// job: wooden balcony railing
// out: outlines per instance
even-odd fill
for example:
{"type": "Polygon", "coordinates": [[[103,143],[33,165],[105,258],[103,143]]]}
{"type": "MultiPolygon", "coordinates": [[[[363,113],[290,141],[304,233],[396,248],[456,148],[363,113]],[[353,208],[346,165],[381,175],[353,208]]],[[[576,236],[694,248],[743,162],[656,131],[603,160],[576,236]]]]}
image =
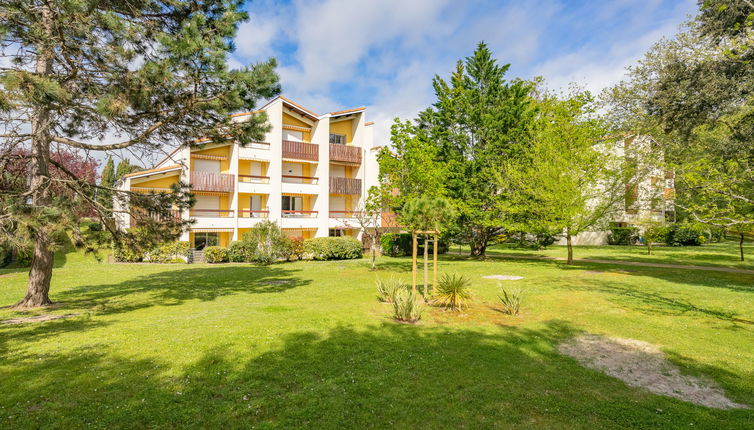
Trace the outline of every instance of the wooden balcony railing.
{"type": "Polygon", "coordinates": [[[239,182],[248,183],[265,183],[263,184],[269,183],[270,178],[269,176],[253,175],[243,175],[239,174],[238,176],[238,180],[239,182]]]}
{"type": "Polygon", "coordinates": [[[210,172],[198,171],[192,171],[190,180],[194,191],[224,192],[231,193],[234,191],[234,185],[235,179],[234,175],[210,172]]]}
{"type": "Polygon", "coordinates": [[[269,211],[265,210],[239,210],[239,217],[242,218],[268,218],[269,214],[269,211]]]}
{"type": "Polygon", "coordinates": [[[282,152],[283,158],[288,158],[313,161],[318,161],[319,157],[319,152],[318,145],[304,142],[299,142],[286,140],[282,140],[282,152]]]}
{"type": "Polygon", "coordinates": [[[329,153],[330,161],[345,162],[347,163],[360,164],[362,160],[362,155],[361,148],[356,146],[349,146],[341,144],[329,144],[329,153]]]}
{"type": "Polygon", "coordinates": [[[329,211],[329,217],[332,218],[352,218],[356,217],[359,213],[359,211],[331,211],[333,210],[329,211]]]}
{"type": "Polygon", "coordinates": [[[282,175],[282,182],[289,183],[297,183],[314,184],[318,183],[318,177],[303,176],[287,175],[282,175]]]}
{"type": "Polygon", "coordinates": [[[312,218],[317,217],[319,211],[308,211],[300,210],[302,211],[290,210],[281,210],[282,217],[289,218],[312,218]]]}
{"type": "Polygon", "coordinates": [[[212,209],[191,209],[190,214],[193,217],[203,217],[201,218],[208,217],[234,217],[234,210],[212,209]]]}
{"type": "Polygon", "coordinates": [[[348,178],[340,177],[330,177],[329,188],[329,192],[333,194],[339,194],[360,195],[362,191],[362,183],[361,179],[348,178]]]}
{"type": "Polygon", "coordinates": [[[182,215],[181,211],[176,209],[171,209],[167,215],[157,213],[139,208],[134,208],[130,214],[129,227],[137,227],[145,224],[145,220],[149,219],[160,222],[171,220],[177,221],[181,219],[182,215]]]}

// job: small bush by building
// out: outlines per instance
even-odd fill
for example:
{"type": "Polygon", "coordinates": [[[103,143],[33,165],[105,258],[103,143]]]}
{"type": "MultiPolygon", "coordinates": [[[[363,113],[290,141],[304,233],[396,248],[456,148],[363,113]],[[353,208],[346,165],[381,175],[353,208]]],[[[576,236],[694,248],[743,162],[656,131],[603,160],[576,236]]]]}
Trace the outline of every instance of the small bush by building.
{"type": "Polygon", "coordinates": [[[204,254],[205,260],[209,263],[224,263],[229,261],[229,252],[228,248],[217,246],[211,246],[204,248],[204,254]]]}
{"type": "Polygon", "coordinates": [[[638,228],[636,227],[622,227],[612,226],[608,235],[608,244],[613,245],[635,245],[638,241],[639,237],[638,228]]]}
{"type": "Polygon", "coordinates": [[[305,240],[303,244],[304,248],[304,256],[316,260],[333,260],[354,259],[362,257],[362,243],[353,237],[319,237],[305,240]]]}

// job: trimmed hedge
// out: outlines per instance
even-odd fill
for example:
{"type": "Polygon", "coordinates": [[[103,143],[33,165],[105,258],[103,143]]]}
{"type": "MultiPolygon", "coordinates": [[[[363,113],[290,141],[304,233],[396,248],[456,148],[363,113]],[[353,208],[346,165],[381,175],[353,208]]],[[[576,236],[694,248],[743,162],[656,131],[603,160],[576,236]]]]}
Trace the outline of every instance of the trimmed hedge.
{"type": "Polygon", "coordinates": [[[308,257],[315,260],[333,260],[354,259],[362,257],[362,243],[353,237],[321,237],[319,238],[306,239],[304,242],[304,254],[308,257]]]}
{"type": "MultiPolygon", "coordinates": [[[[412,235],[409,233],[386,233],[381,236],[380,241],[381,251],[383,255],[394,257],[407,256],[412,254],[412,235]]],[[[449,247],[448,242],[442,238],[439,240],[438,253],[443,254],[447,252],[449,247]]],[[[423,255],[423,240],[420,240],[418,244],[418,253],[423,255]]],[[[433,252],[432,243],[429,246],[429,253],[433,252]]]]}
{"type": "Polygon", "coordinates": [[[229,252],[228,248],[217,246],[210,246],[204,248],[204,257],[208,263],[224,263],[229,261],[229,252]]]}
{"type": "Polygon", "coordinates": [[[149,262],[162,263],[167,263],[174,262],[177,260],[181,260],[185,262],[182,257],[187,258],[189,251],[189,242],[185,241],[178,241],[174,242],[169,242],[159,246],[159,247],[147,253],[146,258],[149,262]]]}

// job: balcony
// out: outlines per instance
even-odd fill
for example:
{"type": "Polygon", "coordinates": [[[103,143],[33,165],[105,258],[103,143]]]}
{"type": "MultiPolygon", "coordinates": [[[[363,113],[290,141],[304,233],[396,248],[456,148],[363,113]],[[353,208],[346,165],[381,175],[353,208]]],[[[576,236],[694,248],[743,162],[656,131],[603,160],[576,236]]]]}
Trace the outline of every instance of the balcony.
{"type": "Polygon", "coordinates": [[[269,211],[265,210],[239,210],[239,218],[268,218],[269,216],[269,211]]]}
{"type": "Polygon", "coordinates": [[[289,175],[282,175],[282,182],[287,183],[310,184],[318,184],[318,177],[303,176],[289,175]]]}
{"type": "Polygon", "coordinates": [[[318,211],[293,210],[292,210],[282,210],[281,213],[283,218],[316,218],[318,214],[318,211]]]}
{"type": "Polygon", "coordinates": [[[318,146],[315,144],[285,140],[282,140],[282,154],[283,158],[303,160],[314,161],[319,161],[319,153],[318,146]]]}
{"type": "Polygon", "coordinates": [[[333,210],[329,211],[329,218],[354,218],[360,213],[357,211],[331,211],[333,210]]]}
{"type": "Polygon", "coordinates": [[[232,218],[234,215],[234,210],[212,209],[190,209],[190,217],[205,218],[232,218]]]}
{"type": "Polygon", "coordinates": [[[329,192],[333,194],[360,195],[362,191],[362,183],[361,179],[348,178],[340,177],[330,177],[329,188],[329,192]]]}
{"type": "Polygon", "coordinates": [[[197,191],[232,193],[234,189],[235,176],[231,174],[227,174],[199,171],[192,171],[190,177],[190,181],[192,185],[192,190],[197,191]]]}
{"type": "Polygon", "coordinates": [[[362,153],[360,147],[352,146],[348,146],[341,144],[330,144],[329,149],[329,153],[330,161],[341,162],[353,164],[360,164],[362,160],[362,153]]]}
{"type": "Polygon", "coordinates": [[[238,174],[238,181],[244,183],[269,184],[270,176],[252,175],[244,175],[238,174]]]}

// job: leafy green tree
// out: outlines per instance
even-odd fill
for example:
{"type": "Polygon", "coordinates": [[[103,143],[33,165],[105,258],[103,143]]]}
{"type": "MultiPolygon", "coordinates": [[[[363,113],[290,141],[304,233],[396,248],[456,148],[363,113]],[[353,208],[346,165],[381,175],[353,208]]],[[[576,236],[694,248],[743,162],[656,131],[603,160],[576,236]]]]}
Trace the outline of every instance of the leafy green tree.
{"type": "MultiPolygon", "coordinates": [[[[149,0],[132,1],[8,0],[0,2],[0,114],[2,118],[0,153],[3,157],[20,148],[28,148],[28,184],[23,183],[23,192],[1,193],[0,231],[5,237],[18,230],[34,247],[26,296],[16,306],[32,307],[50,304],[49,293],[57,237],[74,229],[78,222],[75,212],[85,204],[101,218],[117,242],[129,240],[129,233],[118,231],[111,221],[113,211],[91,198],[95,187],[68,171],[64,179],[50,175],[51,165],[59,168],[49,154],[52,145],[84,151],[126,150],[147,156],[177,142],[191,142],[198,138],[229,139],[245,144],[265,136],[266,116],[257,114],[245,122],[233,122],[229,114],[240,109],[252,110],[258,99],[271,97],[279,92],[274,60],[230,71],[226,63],[239,23],[248,18],[240,0],[213,0],[195,1],[149,0]],[[54,191],[60,186],[79,197],[74,199],[54,191]],[[116,136],[116,143],[100,143],[106,135],[116,136]]],[[[175,238],[186,225],[180,221],[159,222],[154,219],[171,219],[172,208],[185,209],[192,203],[185,186],[173,193],[141,195],[110,190],[137,222],[153,233],[145,236],[155,241],[175,238]]]]}
{"type": "Polygon", "coordinates": [[[629,69],[629,78],[608,91],[607,97],[614,124],[625,129],[646,129],[661,143],[669,166],[676,174],[676,205],[695,222],[700,222],[730,230],[746,230],[754,226],[754,144],[754,96],[754,3],[747,1],[721,0],[700,1],[700,13],[676,36],[655,45],[636,66],[629,69]]]}
{"type": "Polygon", "coordinates": [[[508,197],[506,208],[519,222],[518,229],[529,232],[548,232],[565,235],[568,249],[568,264],[573,264],[572,238],[581,233],[592,230],[606,223],[610,215],[617,210],[625,195],[624,177],[618,160],[613,142],[604,140],[606,132],[602,121],[595,113],[595,106],[590,93],[577,91],[563,98],[546,93],[541,94],[537,102],[537,117],[531,124],[530,134],[531,146],[524,151],[524,156],[508,163],[498,176],[497,182],[508,197]]]}
{"type": "Polygon", "coordinates": [[[108,209],[112,209],[112,202],[113,196],[109,189],[113,188],[115,184],[115,172],[114,161],[110,155],[102,172],[100,183],[100,187],[97,193],[97,200],[100,205],[108,209]]]}
{"type": "Polygon", "coordinates": [[[411,231],[440,231],[446,229],[448,225],[452,222],[455,212],[452,206],[448,200],[444,198],[421,197],[410,201],[404,206],[399,214],[400,224],[411,231]]]}
{"type": "Polygon", "coordinates": [[[498,65],[487,45],[481,42],[472,56],[458,62],[448,81],[436,75],[433,82],[437,100],[432,107],[422,112],[413,123],[396,123],[392,133],[393,153],[386,149],[379,160],[384,192],[400,193],[392,207],[398,209],[406,202],[423,195],[447,197],[458,214],[456,229],[470,242],[472,255],[483,256],[490,240],[504,230],[508,220],[506,212],[499,210],[505,197],[501,194],[494,180],[505,160],[516,157],[525,141],[528,121],[533,117],[534,111],[529,95],[531,85],[521,81],[507,82],[504,77],[510,65],[498,65]]]}

